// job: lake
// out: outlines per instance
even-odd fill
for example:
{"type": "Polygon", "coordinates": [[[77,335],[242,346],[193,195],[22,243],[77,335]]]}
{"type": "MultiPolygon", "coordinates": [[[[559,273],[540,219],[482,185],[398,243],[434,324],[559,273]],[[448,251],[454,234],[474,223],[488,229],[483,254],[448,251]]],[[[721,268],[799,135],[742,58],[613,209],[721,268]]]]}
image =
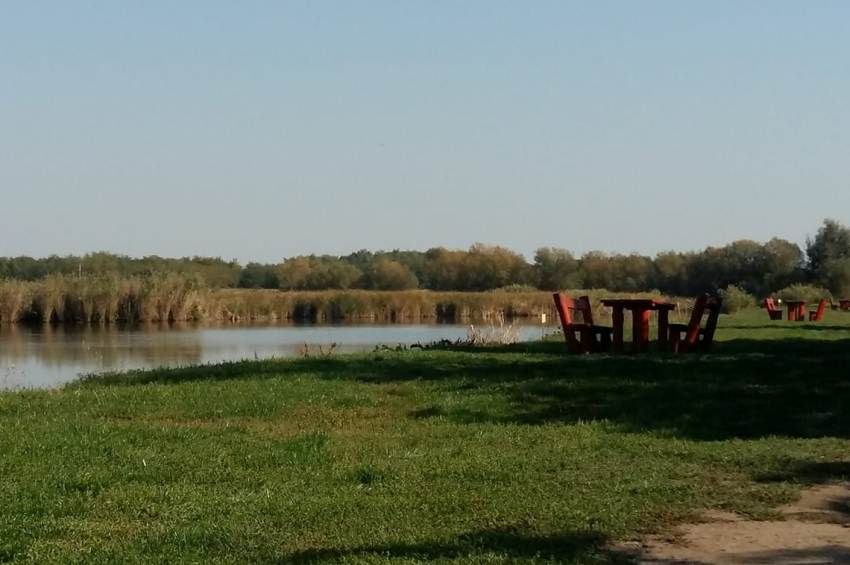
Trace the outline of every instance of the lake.
{"type": "MultiPolygon", "coordinates": [[[[31,388],[51,388],[70,382],[85,374],[167,366],[171,367],[250,359],[297,356],[307,344],[315,354],[320,344],[326,352],[331,344],[336,344],[335,352],[369,351],[381,344],[388,345],[426,343],[447,339],[452,341],[467,337],[468,325],[298,325],[155,326],[125,328],[110,326],[38,326],[12,325],[0,326],[0,389],[31,388]]],[[[543,333],[553,331],[553,326],[519,325],[517,329],[521,340],[539,339],[543,333]]]]}

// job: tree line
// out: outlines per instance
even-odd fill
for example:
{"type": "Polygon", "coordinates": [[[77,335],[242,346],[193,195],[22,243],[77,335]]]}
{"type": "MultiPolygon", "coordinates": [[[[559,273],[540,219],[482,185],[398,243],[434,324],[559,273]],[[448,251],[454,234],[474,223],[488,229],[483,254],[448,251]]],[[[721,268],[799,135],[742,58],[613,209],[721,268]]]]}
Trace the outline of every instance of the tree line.
{"type": "Polygon", "coordinates": [[[465,250],[435,248],[424,251],[358,251],[345,256],[309,255],[288,258],[277,264],[249,263],[245,265],[215,257],[164,258],[156,256],[137,258],[103,252],[83,256],[17,257],[0,257],[0,279],[39,280],[53,274],[92,276],[110,274],[128,277],[167,273],[175,273],[195,278],[210,288],[260,288],[290,290],[327,290],[331,289],[481,291],[497,289],[604,289],[623,292],[655,290],[672,295],[688,295],[735,286],[757,296],[765,296],[791,284],[814,284],[828,289],[835,295],[850,296],[850,228],[834,220],[825,220],[815,235],[807,241],[804,249],[795,243],[777,237],[765,242],[741,240],[695,252],[665,251],[653,257],[637,254],[615,254],[593,251],[577,257],[567,249],[552,247],[538,248],[531,262],[520,254],[503,247],[476,244],[465,250]]]}

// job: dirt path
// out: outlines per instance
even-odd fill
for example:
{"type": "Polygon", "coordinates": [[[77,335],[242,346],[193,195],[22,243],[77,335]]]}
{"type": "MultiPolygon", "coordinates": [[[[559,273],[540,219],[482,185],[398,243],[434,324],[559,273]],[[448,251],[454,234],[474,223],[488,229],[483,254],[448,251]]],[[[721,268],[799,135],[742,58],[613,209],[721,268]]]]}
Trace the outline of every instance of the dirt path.
{"type": "Polygon", "coordinates": [[[620,544],[617,548],[635,557],[638,562],[647,564],[674,563],[750,564],[758,563],[791,564],[850,563],[850,483],[814,487],[805,491],[796,503],[780,508],[786,519],[782,521],[760,521],[746,520],[732,513],[708,512],[705,523],[683,525],[676,530],[673,536],[656,536],[637,542],[620,544]]]}

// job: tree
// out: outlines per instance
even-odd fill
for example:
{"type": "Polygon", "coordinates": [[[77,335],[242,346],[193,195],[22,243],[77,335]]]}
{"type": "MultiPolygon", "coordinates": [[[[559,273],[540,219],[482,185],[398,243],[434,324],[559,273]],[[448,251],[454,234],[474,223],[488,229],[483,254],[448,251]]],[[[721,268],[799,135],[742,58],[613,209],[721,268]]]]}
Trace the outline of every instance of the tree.
{"type": "Polygon", "coordinates": [[[569,250],[557,248],[545,247],[539,249],[535,252],[534,265],[537,287],[541,289],[554,291],[562,289],[581,288],[581,280],[579,274],[579,263],[569,250]]]}
{"type": "Polygon", "coordinates": [[[358,282],[362,275],[361,271],[354,266],[336,257],[324,256],[320,257],[312,256],[307,257],[301,256],[285,260],[276,270],[281,289],[288,290],[310,290],[347,289],[351,288],[358,282]]]}
{"type": "Polygon", "coordinates": [[[833,292],[841,292],[845,260],[850,258],[850,229],[835,220],[826,219],[814,238],[807,240],[807,249],[808,261],[807,270],[812,280],[818,284],[826,286],[833,292]]]}
{"type": "Polygon", "coordinates": [[[843,258],[834,260],[829,263],[825,270],[823,282],[828,289],[836,296],[840,298],[845,298],[850,297],[850,258],[845,257],[843,258]]]}
{"type": "Polygon", "coordinates": [[[368,289],[381,290],[403,290],[414,289],[418,287],[418,281],[416,277],[409,268],[397,261],[386,258],[381,258],[368,267],[363,278],[363,287],[368,289]]]}
{"type": "Polygon", "coordinates": [[[655,273],[655,286],[664,292],[671,294],[678,295],[690,293],[689,282],[689,269],[694,259],[694,253],[681,253],[673,251],[667,251],[657,254],[654,261],[655,273]]]}
{"type": "Polygon", "coordinates": [[[763,252],[763,283],[759,296],[765,296],[777,290],[802,281],[803,275],[804,255],[802,250],[797,244],[778,238],[773,238],[764,245],[763,252]]]}
{"type": "Polygon", "coordinates": [[[239,287],[244,288],[258,288],[275,289],[279,288],[280,283],[275,266],[251,262],[246,265],[242,270],[239,281],[239,287]]]}

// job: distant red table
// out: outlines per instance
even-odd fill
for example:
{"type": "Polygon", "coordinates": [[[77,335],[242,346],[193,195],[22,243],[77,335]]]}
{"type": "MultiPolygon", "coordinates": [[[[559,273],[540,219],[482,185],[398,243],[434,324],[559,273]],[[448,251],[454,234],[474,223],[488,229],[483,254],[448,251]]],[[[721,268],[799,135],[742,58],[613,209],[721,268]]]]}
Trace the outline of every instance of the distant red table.
{"type": "Polygon", "coordinates": [[[785,303],[787,308],[787,320],[792,321],[805,321],[805,309],[806,301],[798,300],[788,300],[783,302],[785,303]]]}
{"type": "Polygon", "coordinates": [[[629,309],[632,314],[633,331],[632,336],[632,352],[638,352],[647,351],[649,343],[649,327],[650,313],[654,310],[658,312],[658,337],[659,347],[666,348],[669,330],[669,311],[675,308],[675,305],[650,299],[602,299],[602,304],[613,309],[612,319],[613,333],[613,350],[618,353],[623,351],[624,310],[629,309]]]}
{"type": "Polygon", "coordinates": [[[840,299],[839,302],[839,308],[844,311],[850,311],[850,298],[846,299],[840,299]]]}

